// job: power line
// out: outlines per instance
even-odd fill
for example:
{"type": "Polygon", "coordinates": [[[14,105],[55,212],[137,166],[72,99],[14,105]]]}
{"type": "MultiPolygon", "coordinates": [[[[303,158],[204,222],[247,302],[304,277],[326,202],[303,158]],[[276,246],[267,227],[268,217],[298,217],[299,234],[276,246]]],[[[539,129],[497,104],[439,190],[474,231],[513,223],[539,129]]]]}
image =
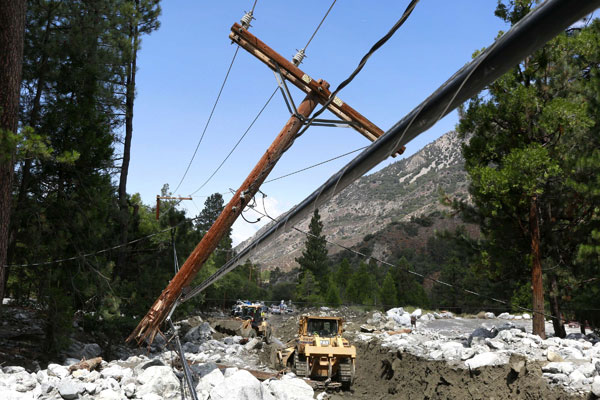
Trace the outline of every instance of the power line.
{"type": "MultiPolygon", "coordinates": [[[[418,276],[423,279],[429,280],[435,283],[458,289],[466,293],[488,300],[502,304],[507,306],[511,306],[510,302],[479,293],[460,286],[436,279],[406,268],[405,271],[410,274],[418,276]]],[[[392,267],[397,267],[397,266],[384,260],[381,260],[375,257],[367,255],[336,242],[323,238],[328,243],[339,247],[365,259],[372,259],[379,263],[392,267]]],[[[557,319],[557,317],[525,307],[517,305],[512,305],[520,310],[543,315],[544,317],[557,319]]],[[[274,222],[279,222],[278,220],[268,215],[265,208],[264,213],[259,211],[254,207],[250,207],[253,211],[260,215],[268,218],[274,222]]],[[[306,236],[318,237],[317,236],[294,226],[290,227],[306,236]]]]}
{"type": "Polygon", "coordinates": [[[213,178],[235,150],[250,130],[271,101],[278,89],[276,88],[253,120],[234,146],[220,164],[214,171],[206,180],[203,184],[190,194],[193,195],[202,189],[213,178]]]}
{"type": "Polygon", "coordinates": [[[263,184],[269,183],[275,181],[294,175],[316,167],[333,161],[354,153],[364,150],[364,149],[369,146],[365,146],[351,151],[329,159],[303,168],[275,178],[268,180],[266,180],[263,184]]]}
{"type": "Polygon", "coordinates": [[[301,49],[294,55],[292,59],[292,63],[297,66],[301,64],[306,55],[305,51],[308,46],[311,42],[322,25],[336,2],[336,0],[333,0],[331,5],[318,25],[305,46],[301,49]]]}
{"type": "Polygon", "coordinates": [[[239,46],[237,46],[230,64],[228,68],[224,79],[210,113],[199,140],[194,151],[185,171],[178,184],[174,191],[172,191],[176,193],[180,187],[188,172],[196,155],[211,120],[224,88],[237,55],[239,50],[239,46]]]}
{"type": "MultiPolygon", "coordinates": [[[[265,181],[263,184],[270,183],[305,171],[325,164],[336,160],[357,152],[364,150],[367,146],[363,146],[363,147],[344,153],[334,157],[300,169],[291,172],[265,181]]],[[[208,194],[204,196],[193,196],[199,198],[205,198],[210,196],[208,194]]],[[[220,192],[221,195],[231,194],[228,191],[226,192],[220,192]]],[[[197,192],[196,190],[192,195],[197,192]]]]}
{"type": "Polygon", "coordinates": [[[353,80],[363,68],[370,57],[392,37],[395,33],[404,23],[409,17],[419,1],[420,0],[412,0],[407,7],[401,17],[388,32],[388,33],[375,43],[372,47],[363,57],[354,71],[350,74],[348,78],[341,83],[331,94],[326,103],[317,111],[313,115],[307,122],[305,126],[298,134],[298,136],[302,135],[310,126],[319,115],[321,115],[334,100],[339,92],[353,80]]]}
{"type": "Polygon", "coordinates": [[[44,262],[33,263],[23,264],[18,264],[4,265],[7,267],[30,267],[48,265],[60,263],[73,260],[86,258],[107,252],[136,243],[149,238],[172,230],[185,223],[192,222],[198,219],[200,217],[196,217],[191,219],[186,219],[173,226],[148,235],[135,239],[124,244],[117,245],[97,251],[84,254],[61,259],[44,262]]]}
{"type": "Polygon", "coordinates": [[[576,5],[558,0],[548,0],[532,11],[472,61],[460,69],[427,98],[390,128],[387,132],[328,179],[317,189],[285,214],[285,218],[269,227],[252,240],[250,244],[239,251],[229,263],[228,267],[232,269],[237,262],[263,243],[271,240],[284,230],[287,224],[293,225],[304,218],[313,210],[325,202],[324,198],[330,199],[396,151],[399,146],[405,145],[428,129],[445,113],[455,108],[484,88],[527,56],[582,16],[589,14],[600,4],[600,0],[589,1],[577,1],[576,5]]]}
{"type": "Polygon", "coordinates": [[[331,10],[335,4],[337,0],[334,0],[327,11],[310,38],[307,43],[304,47],[303,50],[307,50],[306,49],[309,45],[322,25],[325,20],[329,14],[331,10]]]}

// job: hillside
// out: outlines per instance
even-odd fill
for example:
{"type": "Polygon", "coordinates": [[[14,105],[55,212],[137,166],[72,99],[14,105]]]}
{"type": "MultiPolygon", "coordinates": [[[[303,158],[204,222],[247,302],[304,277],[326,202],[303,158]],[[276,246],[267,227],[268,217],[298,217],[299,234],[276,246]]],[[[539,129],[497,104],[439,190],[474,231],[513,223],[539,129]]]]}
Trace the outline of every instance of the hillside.
{"type": "MultiPolygon", "coordinates": [[[[395,235],[378,235],[378,232],[390,232],[389,224],[407,226],[399,223],[447,209],[440,204],[440,194],[445,193],[449,196],[463,199],[467,197],[467,175],[464,169],[464,161],[461,154],[461,141],[452,130],[410,157],[398,161],[372,174],[362,177],[336,196],[319,210],[324,226],[324,233],[328,239],[348,247],[362,247],[365,238],[374,256],[386,257],[394,254],[396,246],[422,246],[435,230],[455,227],[457,223],[454,219],[443,218],[417,236],[405,232],[404,237],[399,239],[399,230],[390,229],[395,235]],[[387,239],[377,240],[380,236],[387,239]],[[390,240],[391,236],[398,240],[390,240]]],[[[277,267],[287,271],[296,265],[294,259],[300,255],[305,240],[302,234],[288,230],[277,238],[258,249],[252,255],[252,261],[270,269],[277,267]]],[[[337,246],[329,246],[330,256],[340,252],[341,248],[337,246]]],[[[309,218],[299,225],[300,229],[307,230],[309,218]]],[[[242,249],[249,241],[240,244],[242,249]]]]}

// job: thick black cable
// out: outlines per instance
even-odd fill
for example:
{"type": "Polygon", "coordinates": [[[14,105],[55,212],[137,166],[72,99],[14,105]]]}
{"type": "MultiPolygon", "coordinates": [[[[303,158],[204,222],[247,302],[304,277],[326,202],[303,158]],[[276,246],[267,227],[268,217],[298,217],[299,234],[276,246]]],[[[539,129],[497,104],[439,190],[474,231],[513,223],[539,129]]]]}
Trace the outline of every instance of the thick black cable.
{"type": "Polygon", "coordinates": [[[191,293],[198,293],[219,279],[224,274],[234,269],[242,258],[289,223],[293,225],[308,214],[309,210],[324,202],[319,200],[323,193],[332,197],[397,150],[398,146],[404,145],[429,128],[449,111],[455,108],[506,72],[526,56],[530,54],[580,18],[590,13],[600,6],[600,0],[547,0],[526,16],[470,63],[459,70],[437,90],[396,124],[363,152],[330,178],[320,187],[261,234],[191,293]]]}
{"type": "Polygon", "coordinates": [[[217,173],[237,148],[241,142],[245,137],[258,119],[263,112],[267,107],[274,96],[278,89],[276,88],[247,128],[225,158],[224,158],[220,164],[206,180],[205,182],[200,185],[197,189],[190,194],[190,197],[206,186],[210,181],[217,173]]]}
{"type": "Polygon", "coordinates": [[[188,172],[194,160],[200,145],[211,121],[213,115],[222,93],[239,50],[239,46],[237,46],[230,64],[228,68],[224,79],[210,113],[199,140],[194,151],[192,156],[184,173],[177,186],[173,192],[176,193],[180,187],[188,172]]]}
{"type": "Polygon", "coordinates": [[[395,152],[399,146],[403,146],[428,129],[445,113],[449,112],[499,77],[523,59],[580,18],[588,14],[600,6],[600,0],[547,0],[532,11],[477,57],[454,74],[438,89],[356,157],[297,205],[287,212],[283,220],[269,227],[236,255],[229,263],[233,265],[267,240],[271,240],[284,230],[288,223],[293,225],[307,216],[316,207],[320,206],[395,152]]]}
{"type": "Polygon", "coordinates": [[[337,94],[353,80],[363,68],[370,57],[392,37],[395,33],[404,23],[409,17],[419,1],[420,0],[411,0],[401,17],[388,32],[377,42],[371,48],[363,57],[354,71],[350,74],[348,78],[341,83],[331,94],[326,103],[317,111],[313,115],[306,123],[305,127],[298,133],[298,136],[302,135],[310,126],[319,115],[321,115],[334,100],[337,94]]]}

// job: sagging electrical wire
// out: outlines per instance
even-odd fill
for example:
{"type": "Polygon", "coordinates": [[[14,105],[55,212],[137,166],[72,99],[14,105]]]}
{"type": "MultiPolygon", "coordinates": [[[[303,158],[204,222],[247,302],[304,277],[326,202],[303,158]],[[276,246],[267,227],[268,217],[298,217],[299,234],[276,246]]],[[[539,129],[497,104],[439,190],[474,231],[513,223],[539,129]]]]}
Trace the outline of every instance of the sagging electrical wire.
{"type": "Polygon", "coordinates": [[[367,146],[362,147],[329,159],[300,169],[271,179],[262,183],[264,184],[276,181],[299,173],[336,160],[357,152],[364,150],[367,146]]]}
{"type": "Polygon", "coordinates": [[[420,0],[412,0],[406,8],[402,16],[384,36],[372,46],[372,47],[363,57],[354,71],[350,74],[348,78],[341,83],[331,94],[326,103],[317,111],[314,114],[306,123],[305,127],[299,132],[297,136],[301,136],[307,130],[317,117],[321,115],[334,100],[339,92],[349,84],[361,71],[370,57],[392,37],[395,33],[404,23],[409,17],[419,1],[420,0]]]}
{"type": "Polygon", "coordinates": [[[230,64],[228,68],[224,79],[222,83],[217,96],[210,113],[199,140],[197,144],[190,160],[183,175],[174,191],[175,193],[179,189],[185,178],[193,162],[204,137],[211,120],[224,88],[227,81],[235,60],[239,50],[239,47],[236,47],[233,57],[230,64]]]}
{"type": "Polygon", "coordinates": [[[21,264],[16,264],[4,265],[7,267],[35,267],[39,266],[50,265],[79,259],[83,259],[104,253],[136,243],[141,241],[161,234],[167,232],[171,231],[175,229],[179,226],[189,222],[193,222],[199,219],[199,216],[191,219],[185,219],[177,224],[154,233],[132,240],[126,243],[117,245],[110,247],[97,251],[61,259],[44,262],[21,264]]]}
{"type": "MultiPolygon", "coordinates": [[[[185,178],[186,177],[198,151],[199,147],[202,142],[213,115],[222,93],[229,76],[237,55],[239,50],[239,46],[236,46],[235,51],[220,88],[217,96],[210,113],[199,140],[194,151],[186,169],[177,186],[174,191],[175,193],[179,189],[185,178]]],[[[252,19],[254,19],[253,14],[258,0],[255,0],[253,4],[252,10],[245,15],[242,19],[242,24],[247,24],[248,28],[252,19]]]]}
{"type": "Polygon", "coordinates": [[[189,196],[193,195],[199,191],[206,186],[217,173],[229,158],[239,145],[248,133],[263,112],[267,107],[271,101],[278,89],[277,87],[259,111],[258,113],[247,128],[227,155],[220,164],[206,180],[194,191],[189,196]]]}
{"type": "MultiPolygon", "coordinates": [[[[508,306],[513,306],[521,310],[537,314],[540,314],[547,318],[557,319],[557,317],[525,307],[513,304],[507,301],[482,294],[466,288],[424,275],[408,268],[403,269],[408,273],[444,286],[451,287],[472,295],[508,306]]],[[[397,268],[398,266],[388,262],[352,249],[346,246],[328,239],[324,238],[327,243],[334,245],[361,257],[366,260],[372,259],[381,264],[397,268]]],[[[274,222],[278,222],[278,220],[268,215],[266,208],[264,213],[258,210],[255,207],[251,209],[258,214],[269,219],[274,222]]],[[[316,237],[315,235],[307,231],[305,231],[295,226],[291,226],[292,229],[307,236],[316,237]]]]}

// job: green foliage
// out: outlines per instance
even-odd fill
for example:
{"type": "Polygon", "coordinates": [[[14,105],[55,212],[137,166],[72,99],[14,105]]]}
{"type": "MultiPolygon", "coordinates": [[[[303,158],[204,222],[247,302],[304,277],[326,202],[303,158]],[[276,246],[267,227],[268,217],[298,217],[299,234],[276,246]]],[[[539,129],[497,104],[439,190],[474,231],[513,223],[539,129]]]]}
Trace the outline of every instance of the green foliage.
{"type": "Polygon", "coordinates": [[[336,282],[338,287],[343,295],[345,296],[345,292],[350,278],[352,273],[350,262],[347,258],[343,258],[336,271],[335,276],[336,282]]]}
{"type": "Polygon", "coordinates": [[[372,305],[378,303],[379,293],[379,288],[373,274],[369,272],[369,267],[366,263],[361,262],[358,268],[351,276],[348,282],[348,285],[345,292],[345,301],[355,304],[372,305]]]}
{"type": "MultiPolygon", "coordinates": [[[[594,252],[594,231],[597,227],[599,198],[597,192],[600,164],[597,150],[600,145],[598,126],[600,87],[598,67],[600,63],[600,21],[596,20],[586,26],[573,29],[560,35],[490,85],[461,108],[458,132],[471,140],[462,148],[467,170],[471,179],[470,191],[474,207],[462,206],[463,214],[479,223],[485,239],[481,247],[481,260],[487,262],[488,274],[506,283],[500,290],[513,296],[512,305],[530,302],[525,293],[530,286],[526,283],[532,274],[528,271],[531,264],[532,241],[538,237],[529,227],[539,225],[539,245],[542,265],[552,266],[555,274],[560,277],[558,290],[551,293],[560,300],[575,299],[590,287],[586,284],[580,285],[575,282],[585,282],[598,271],[585,256],[594,252]]],[[[512,24],[518,22],[537,2],[529,0],[512,0],[499,3],[495,15],[512,24]]]]}
{"type": "Polygon", "coordinates": [[[305,270],[303,275],[297,287],[295,296],[297,301],[315,304],[318,304],[322,302],[322,300],[319,282],[317,282],[315,276],[310,270],[305,270]]]}
{"type": "Polygon", "coordinates": [[[396,285],[393,278],[391,273],[388,271],[382,285],[381,289],[381,293],[380,295],[382,304],[387,308],[391,308],[396,306],[398,302],[397,297],[396,285]]]}
{"type": "Polygon", "coordinates": [[[269,297],[270,300],[274,301],[291,299],[292,300],[296,300],[295,295],[296,288],[296,284],[292,282],[283,282],[275,284],[271,287],[269,297]]]}
{"type": "Polygon", "coordinates": [[[511,305],[511,310],[514,312],[522,312],[524,308],[531,309],[532,305],[532,300],[531,283],[524,283],[517,287],[516,287],[510,301],[511,305]]]}
{"type": "Polygon", "coordinates": [[[310,271],[319,284],[321,293],[326,293],[328,280],[327,277],[329,273],[329,262],[327,256],[327,251],[325,238],[322,234],[323,226],[317,208],[315,210],[309,226],[309,234],[305,243],[305,247],[300,258],[296,258],[303,274],[310,271]]]}
{"type": "Polygon", "coordinates": [[[329,279],[327,292],[325,296],[325,301],[328,306],[333,307],[339,307],[341,304],[341,299],[338,287],[335,281],[331,275],[329,279]]]}

